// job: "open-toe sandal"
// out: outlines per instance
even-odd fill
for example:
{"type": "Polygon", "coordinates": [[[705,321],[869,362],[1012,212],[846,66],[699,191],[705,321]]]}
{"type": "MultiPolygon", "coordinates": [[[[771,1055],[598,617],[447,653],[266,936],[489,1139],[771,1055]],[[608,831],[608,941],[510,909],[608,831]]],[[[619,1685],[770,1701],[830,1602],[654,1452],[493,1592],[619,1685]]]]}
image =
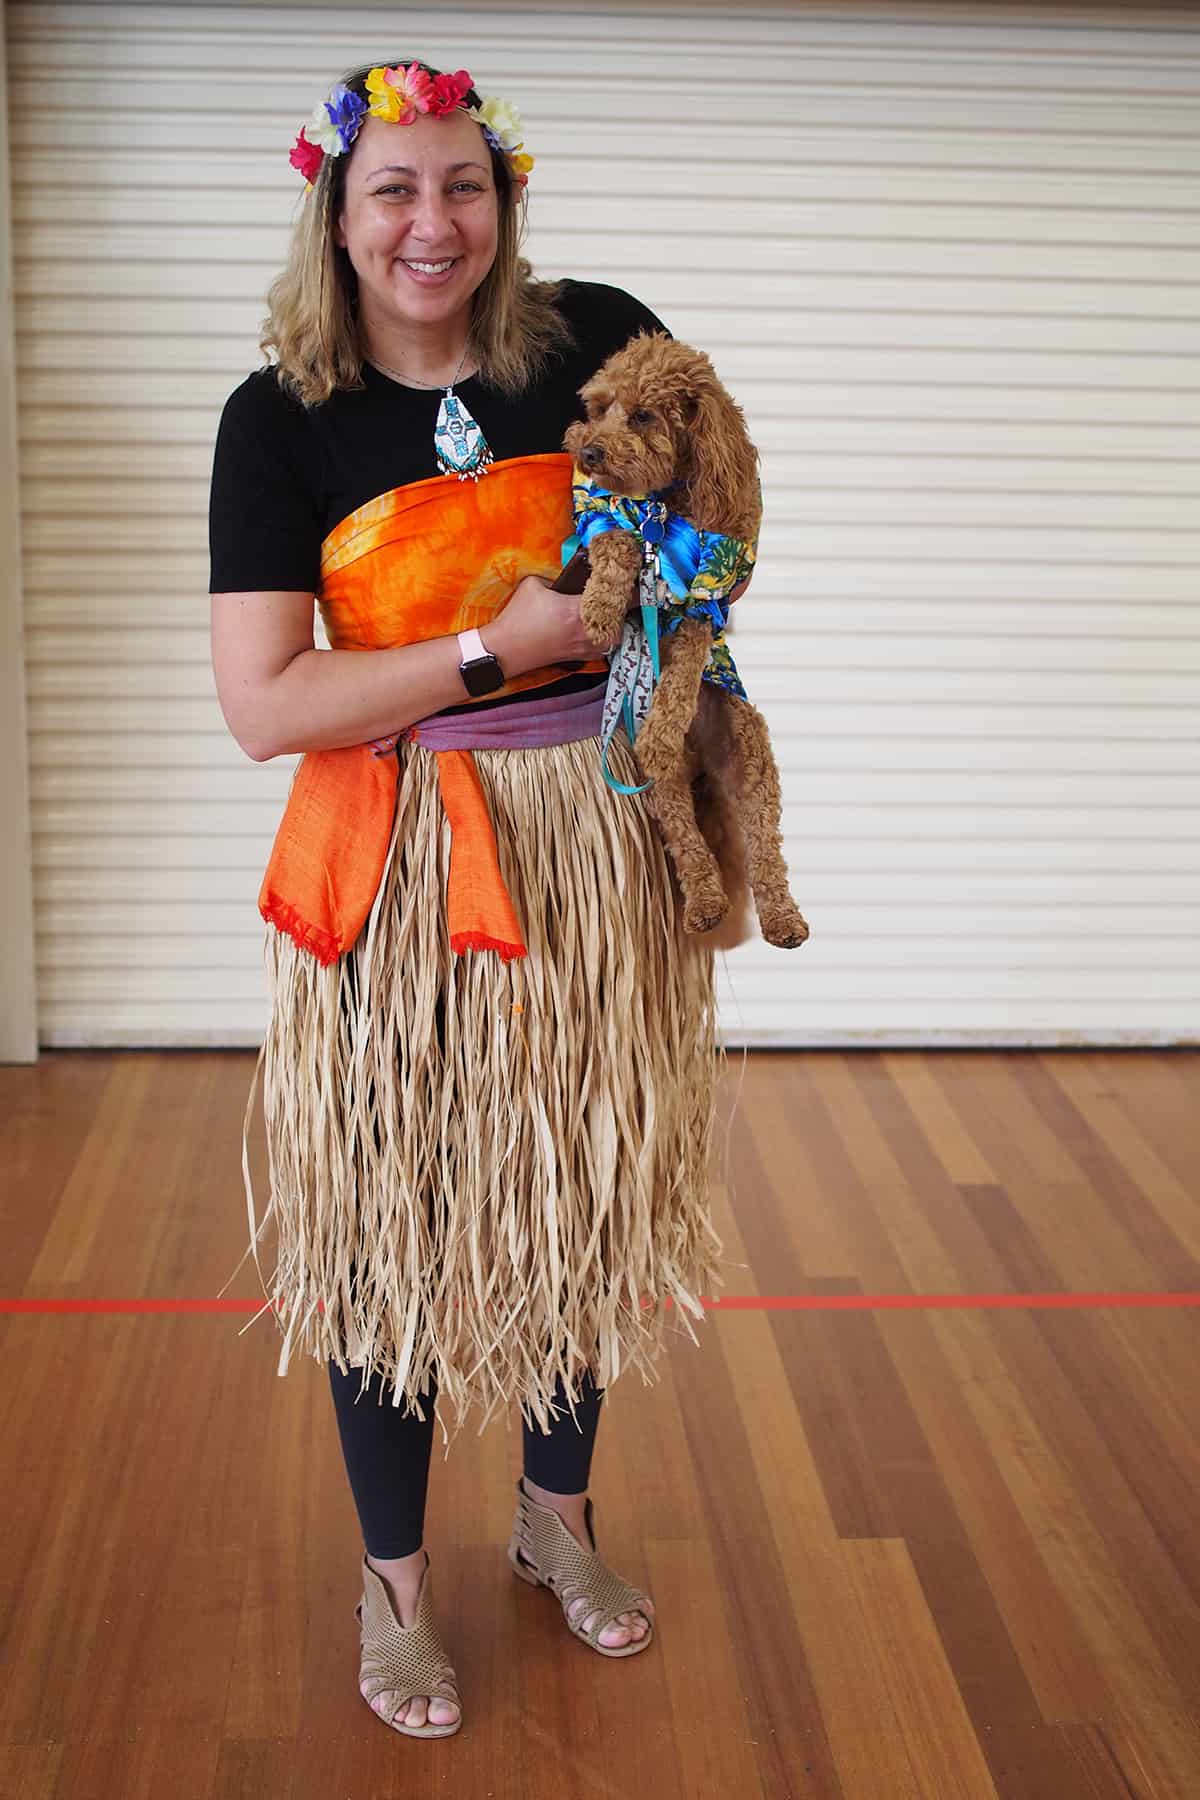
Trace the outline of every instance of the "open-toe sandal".
{"type": "Polygon", "coordinates": [[[585,1519],[592,1550],[584,1550],[555,1510],[537,1503],[525,1491],[522,1478],[517,1481],[517,1506],[507,1557],[515,1573],[532,1586],[547,1586],[558,1597],[570,1631],[583,1642],[605,1657],[627,1657],[646,1649],[654,1638],[654,1623],[647,1605],[649,1597],[609,1569],[597,1555],[591,1499],[585,1501],[585,1519]],[[599,1636],[624,1613],[640,1611],[647,1627],[644,1636],[623,1646],[603,1645],[599,1636]],[[575,1608],[576,1618],[571,1618],[571,1608],[582,1598],[588,1604],[575,1608]],[[591,1620],[590,1630],[583,1622],[591,1620]]]}
{"type": "Polygon", "coordinates": [[[449,1737],[459,1731],[463,1716],[454,1670],[434,1624],[428,1552],[418,1595],[415,1620],[411,1627],[402,1627],[383,1579],[369,1564],[365,1551],[362,1565],[364,1593],[354,1612],[361,1626],[360,1690],[373,1712],[400,1733],[421,1738],[449,1737]],[[422,1696],[447,1700],[459,1707],[458,1718],[448,1723],[407,1724],[397,1717],[411,1699],[422,1696]],[[385,1692],[393,1703],[389,1714],[378,1712],[373,1702],[385,1692]]]}

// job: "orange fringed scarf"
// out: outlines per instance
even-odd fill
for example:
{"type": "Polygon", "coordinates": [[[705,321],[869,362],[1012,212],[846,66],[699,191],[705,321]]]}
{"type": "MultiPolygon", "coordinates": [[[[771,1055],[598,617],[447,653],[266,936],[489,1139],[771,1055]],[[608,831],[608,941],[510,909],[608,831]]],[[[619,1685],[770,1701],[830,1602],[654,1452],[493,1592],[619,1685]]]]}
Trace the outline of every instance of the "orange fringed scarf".
{"type": "MultiPolygon", "coordinates": [[[[444,475],[392,490],[358,507],[322,543],[319,603],[330,645],[340,650],[374,650],[447,636],[494,620],[522,576],[531,573],[550,579],[561,569],[561,546],[572,530],[571,460],[562,452],[499,461],[476,483],[444,475]]],[[[334,962],[358,937],[378,891],[395,814],[397,764],[366,745],[308,752],[297,770],[259,894],[262,916],[325,965],[334,962]]],[[[494,834],[475,760],[468,749],[436,750],[441,798],[452,832],[448,911],[452,950],[496,950],[505,961],[526,954],[521,929],[501,873],[494,834]]],[[[608,660],[602,656],[577,664],[556,664],[515,677],[486,699],[547,685],[571,670],[604,671],[608,660]]]]}

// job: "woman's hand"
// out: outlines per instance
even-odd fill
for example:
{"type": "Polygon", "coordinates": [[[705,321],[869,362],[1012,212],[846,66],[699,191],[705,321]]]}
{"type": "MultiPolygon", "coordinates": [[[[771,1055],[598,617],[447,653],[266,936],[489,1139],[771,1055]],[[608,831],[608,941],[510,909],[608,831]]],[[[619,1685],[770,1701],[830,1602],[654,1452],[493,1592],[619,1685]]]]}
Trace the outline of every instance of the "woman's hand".
{"type": "MultiPolygon", "coordinates": [[[[538,576],[528,575],[517,584],[504,608],[491,623],[479,627],[484,648],[497,656],[507,679],[555,663],[594,659],[605,653],[590,640],[580,620],[580,596],[558,592],[538,576]]],[[[370,747],[377,756],[392,752],[400,733],[391,733],[384,737],[370,740],[370,747]]]]}
{"type": "Polygon", "coordinates": [[[519,582],[504,608],[490,624],[480,628],[484,645],[498,656],[507,677],[563,661],[594,659],[611,647],[597,647],[587,635],[580,618],[580,596],[558,592],[541,578],[530,574],[519,582]]]}

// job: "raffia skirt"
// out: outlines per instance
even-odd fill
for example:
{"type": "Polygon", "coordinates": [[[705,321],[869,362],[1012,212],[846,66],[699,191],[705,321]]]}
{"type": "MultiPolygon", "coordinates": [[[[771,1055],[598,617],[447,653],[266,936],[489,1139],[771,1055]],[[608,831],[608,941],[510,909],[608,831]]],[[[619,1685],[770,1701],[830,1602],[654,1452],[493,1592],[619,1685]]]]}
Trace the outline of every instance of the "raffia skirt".
{"type": "MultiPolygon", "coordinates": [[[[555,746],[474,750],[507,885],[525,932],[527,958],[450,952],[446,905],[451,830],[440,801],[435,753],[401,739],[396,817],[377,899],[356,944],[327,968],[272,928],[265,940],[271,1015],[245,1117],[248,1134],[260,1074],[270,1176],[270,1201],[260,1222],[244,1143],[251,1253],[283,1339],[278,1374],[297,1351],[384,1378],[393,1404],[420,1415],[431,1375],[456,1412],[454,1434],[474,1408],[485,1423],[510,1401],[547,1430],[560,1376],[570,1405],[585,1370],[607,1388],[632,1364],[650,1385],[667,1332],[697,1341],[689,1318],[703,1318],[702,1298],[721,1286],[721,1244],[709,1215],[715,1089],[726,1058],[716,1036],[713,950],[682,931],[676,876],[641,795],[617,795],[602,779],[598,737],[555,746]],[[264,1276],[259,1241],[275,1226],[276,1265],[264,1276]]],[[[620,781],[638,782],[638,767],[620,733],[610,747],[609,766],[620,781]]]]}

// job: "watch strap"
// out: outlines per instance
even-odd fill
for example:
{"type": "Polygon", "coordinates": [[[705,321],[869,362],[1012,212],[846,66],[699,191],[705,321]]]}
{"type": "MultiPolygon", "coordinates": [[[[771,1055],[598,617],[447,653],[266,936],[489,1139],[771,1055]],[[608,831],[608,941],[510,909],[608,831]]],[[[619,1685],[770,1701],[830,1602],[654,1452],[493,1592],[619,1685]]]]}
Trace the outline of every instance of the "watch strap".
{"type": "Polygon", "coordinates": [[[484,645],[478,628],[473,627],[459,632],[457,635],[463,663],[487,658],[492,655],[484,645]]]}

